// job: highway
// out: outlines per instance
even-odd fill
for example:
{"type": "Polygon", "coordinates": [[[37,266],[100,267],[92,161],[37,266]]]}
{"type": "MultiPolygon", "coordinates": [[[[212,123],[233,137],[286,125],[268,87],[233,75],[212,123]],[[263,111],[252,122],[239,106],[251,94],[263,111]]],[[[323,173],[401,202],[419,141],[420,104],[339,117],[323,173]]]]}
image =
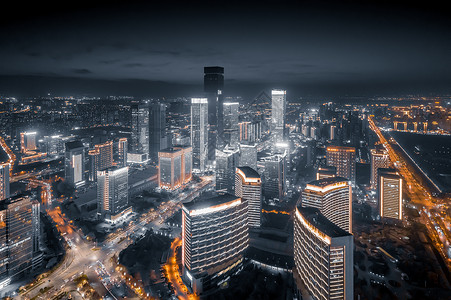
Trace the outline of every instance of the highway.
{"type": "Polygon", "coordinates": [[[442,199],[434,197],[426,186],[422,185],[418,179],[420,176],[412,165],[415,162],[405,161],[400,153],[397,153],[391,145],[398,143],[393,139],[387,141],[370,115],[368,119],[370,127],[377,135],[381,143],[388,152],[391,161],[397,169],[404,180],[407,187],[406,193],[409,197],[412,203],[417,209],[421,216],[420,220],[427,227],[429,236],[434,243],[434,247],[438,250],[447,266],[451,271],[451,261],[446,252],[448,246],[451,242],[450,226],[447,226],[450,217],[446,213],[446,209],[450,202],[449,198],[442,199]]]}

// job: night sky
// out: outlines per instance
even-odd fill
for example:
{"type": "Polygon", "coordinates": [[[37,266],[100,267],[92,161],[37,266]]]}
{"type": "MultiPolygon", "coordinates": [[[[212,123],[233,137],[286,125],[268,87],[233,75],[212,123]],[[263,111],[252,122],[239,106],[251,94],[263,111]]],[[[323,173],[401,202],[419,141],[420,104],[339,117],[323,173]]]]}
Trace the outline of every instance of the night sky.
{"type": "Polygon", "coordinates": [[[55,95],[129,95],[154,97],[193,96],[202,92],[203,67],[209,65],[225,66],[226,92],[230,95],[256,96],[261,90],[275,87],[289,89],[289,98],[310,95],[328,96],[351,95],[385,95],[401,93],[451,93],[451,19],[445,9],[431,2],[418,6],[380,2],[365,5],[347,1],[296,2],[265,1],[242,4],[238,2],[185,2],[169,1],[163,6],[129,1],[127,5],[116,2],[89,4],[82,1],[58,6],[39,3],[31,4],[18,3],[8,11],[3,11],[0,32],[0,94],[11,96],[39,96],[49,92],[55,95]]]}

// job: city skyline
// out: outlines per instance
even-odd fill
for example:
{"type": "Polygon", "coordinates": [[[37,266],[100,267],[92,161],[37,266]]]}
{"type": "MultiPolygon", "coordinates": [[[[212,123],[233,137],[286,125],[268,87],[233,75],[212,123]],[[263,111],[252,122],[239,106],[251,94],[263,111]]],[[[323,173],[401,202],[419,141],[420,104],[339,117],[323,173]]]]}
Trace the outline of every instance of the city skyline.
{"type": "Polygon", "coordinates": [[[240,2],[175,1],[156,3],[133,0],[86,3],[82,0],[65,7],[45,3],[15,4],[0,20],[0,254],[0,299],[59,299],[92,300],[108,299],[251,300],[344,300],[421,299],[448,300],[451,289],[451,77],[451,19],[440,5],[433,3],[369,2],[320,0],[313,2],[264,0],[240,2]]]}

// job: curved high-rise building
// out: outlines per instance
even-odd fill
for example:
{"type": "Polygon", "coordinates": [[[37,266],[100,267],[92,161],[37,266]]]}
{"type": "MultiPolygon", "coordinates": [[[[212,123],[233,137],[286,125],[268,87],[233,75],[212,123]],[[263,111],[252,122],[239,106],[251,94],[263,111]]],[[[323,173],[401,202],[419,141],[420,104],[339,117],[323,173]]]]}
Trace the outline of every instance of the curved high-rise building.
{"type": "Polygon", "coordinates": [[[307,184],[302,193],[302,207],[314,207],[319,209],[324,216],[341,228],[349,232],[352,232],[352,189],[348,180],[342,177],[331,177],[313,181],[307,184]]]}
{"type": "Polygon", "coordinates": [[[249,227],[260,227],[261,223],[261,218],[262,204],[261,200],[262,194],[262,183],[261,178],[257,171],[249,167],[245,166],[245,167],[236,167],[235,184],[235,195],[242,198],[247,201],[248,205],[248,219],[249,227]]]}
{"type": "Polygon", "coordinates": [[[296,207],[294,222],[294,255],[295,269],[294,276],[299,290],[307,290],[313,299],[320,299],[324,300],[333,299],[340,299],[353,300],[353,238],[352,234],[342,229],[322,215],[316,207],[296,207]]]}
{"type": "Polygon", "coordinates": [[[215,288],[242,265],[244,252],[249,244],[249,239],[246,201],[239,197],[229,194],[204,196],[191,202],[182,204],[182,249],[183,281],[197,294],[215,288]]]}

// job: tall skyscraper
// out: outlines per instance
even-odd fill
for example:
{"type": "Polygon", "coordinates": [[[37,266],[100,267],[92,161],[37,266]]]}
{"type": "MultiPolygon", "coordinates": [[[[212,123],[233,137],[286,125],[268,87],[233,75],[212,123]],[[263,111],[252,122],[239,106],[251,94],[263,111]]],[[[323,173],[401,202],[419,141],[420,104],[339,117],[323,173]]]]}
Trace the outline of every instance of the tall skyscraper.
{"type": "Polygon", "coordinates": [[[127,165],[127,160],[128,146],[128,142],[127,138],[120,138],[118,142],[118,163],[117,161],[118,166],[119,166],[123,167],[127,165]]]}
{"type": "Polygon", "coordinates": [[[208,141],[208,98],[191,98],[191,141],[193,157],[193,168],[200,171],[204,171],[206,166],[206,162],[208,157],[208,141]]]}
{"type": "Polygon", "coordinates": [[[81,141],[72,141],[65,144],[66,151],[65,152],[65,181],[77,187],[85,184],[85,147],[81,141]]]}
{"type": "Polygon", "coordinates": [[[97,174],[100,156],[100,153],[95,149],[88,151],[89,163],[89,169],[88,180],[94,182],[97,180],[97,174]]]}
{"type": "Polygon", "coordinates": [[[164,149],[159,152],[159,166],[158,170],[159,178],[159,187],[164,189],[173,190],[178,188],[190,181],[192,176],[191,169],[192,171],[192,148],[187,146],[180,146],[164,149]]]}
{"type": "Polygon", "coordinates": [[[0,200],[2,200],[8,198],[10,193],[10,179],[9,164],[7,163],[0,163],[0,200]]]}
{"type": "Polygon", "coordinates": [[[221,195],[208,195],[182,205],[182,261],[183,271],[182,278],[186,285],[198,295],[205,291],[215,288],[226,278],[237,271],[242,265],[245,251],[249,244],[248,220],[247,215],[247,203],[241,198],[228,194],[221,195]]]}
{"type": "Polygon", "coordinates": [[[97,171],[104,170],[113,166],[114,161],[113,160],[113,141],[108,141],[102,144],[97,144],[94,149],[89,151],[88,153],[90,160],[89,181],[96,181],[97,177],[97,171]]]}
{"type": "Polygon", "coordinates": [[[149,152],[149,106],[145,103],[133,103],[131,106],[131,138],[129,142],[129,153],[135,155],[129,155],[128,158],[131,162],[141,163],[148,160],[149,152]]]}
{"type": "Polygon", "coordinates": [[[235,184],[235,195],[241,198],[247,202],[248,206],[248,219],[249,227],[254,227],[258,228],[261,224],[262,200],[262,183],[260,175],[253,169],[249,167],[236,167],[235,184]]]}
{"type": "Polygon", "coordinates": [[[215,158],[215,150],[219,147],[220,149],[223,145],[223,101],[224,79],[224,68],[217,66],[211,66],[207,67],[204,67],[204,91],[208,99],[208,122],[209,126],[208,139],[208,159],[212,162],[215,158]]]}
{"type": "Polygon", "coordinates": [[[297,207],[294,220],[294,255],[295,269],[294,276],[299,289],[307,289],[308,293],[315,299],[339,299],[354,300],[353,292],[354,288],[353,280],[353,238],[352,234],[344,230],[323,216],[318,209],[309,207],[297,207]]]}
{"type": "Polygon", "coordinates": [[[373,149],[370,150],[371,156],[371,166],[370,181],[371,189],[375,190],[376,188],[377,190],[377,172],[379,168],[389,168],[389,162],[390,164],[389,157],[388,153],[384,148],[380,147],[379,148],[373,149]]]}
{"type": "Polygon", "coordinates": [[[234,147],[238,146],[239,140],[239,127],[238,123],[239,111],[239,102],[228,102],[224,104],[224,145],[228,145],[234,147]]]}
{"type": "Polygon", "coordinates": [[[0,201],[0,283],[7,277],[13,278],[32,268],[33,251],[36,231],[32,230],[37,226],[36,220],[33,216],[32,201],[28,195],[17,195],[0,201]]]}
{"type": "Polygon", "coordinates": [[[36,137],[37,133],[35,132],[22,132],[21,134],[20,132],[21,151],[23,153],[27,152],[28,151],[33,151],[37,149],[36,144],[36,137]]]}
{"type": "Polygon", "coordinates": [[[317,171],[316,178],[316,180],[318,180],[326,178],[335,177],[337,172],[336,167],[330,166],[320,166],[317,171]]]}
{"type": "Polygon", "coordinates": [[[263,188],[265,199],[276,199],[282,201],[284,198],[286,191],[286,154],[276,154],[271,156],[263,158],[262,161],[264,165],[264,188],[263,188]]]}
{"type": "Polygon", "coordinates": [[[255,170],[257,170],[257,144],[241,144],[239,145],[240,151],[240,157],[239,166],[246,166],[251,168],[255,170]]]}
{"type": "Polygon", "coordinates": [[[226,148],[223,150],[216,150],[216,191],[226,192],[234,194],[235,170],[239,163],[239,153],[238,149],[226,148]]]}
{"type": "Polygon", "coordinates": [[[379,214],[381,218],[390,218],[395,219],[402,220],[403,214],[403,204],[402,200],[403,190],[403,186],[402,188],[403,181],[399,174],[395,169],[385,168],[378,168],[378,208],[379,214]]]}
{"type": "Polygon", "coordinates": [[[356,161],[355,158],[355,148],[351,147],[335,146],[328,146],[326,149],[326,160],[328,166],[333,166],[337,168],[337,176],[346,178],[352,182],[352,184],[355,184],[356,161]]]}
{"type": "Polygon", "coordinates": [[[286,122],[285,118],[286,114],[286,90],[272,90],[271,94],[272,98],[272,104],[271,131],[273,135],[273,138],[275,142],[279,141],[283,141],[285,138],[285,126],[286,122]]]}
{"type": "Polygon", "coordinates": [[[98,212],[99,218],[112,222],[116,221],[130,211],[131,213],[131,207],[128,207],[128,167],[124,167],[120,168],[116,167],[111,168],[97,172],[97,190],[98,212]]]}
{"type": "Polygon", "coordinates": [[[352,189],[347,179],[340,177],[332,177],[310,182],[306,186],[302,193],[302,207],[313,207],[318,208],[325,217],[344,230],[352,233],[352,189]]]}
{"type": "Polygon", "coordinates": [[[154,103],[149,106],[149,144],[150,154],[152,158],[156,159],[158,156],[158,152],[169,147],[168,142],[168,138],[166,132],[166,106],[161,103],[154,103]]]}

